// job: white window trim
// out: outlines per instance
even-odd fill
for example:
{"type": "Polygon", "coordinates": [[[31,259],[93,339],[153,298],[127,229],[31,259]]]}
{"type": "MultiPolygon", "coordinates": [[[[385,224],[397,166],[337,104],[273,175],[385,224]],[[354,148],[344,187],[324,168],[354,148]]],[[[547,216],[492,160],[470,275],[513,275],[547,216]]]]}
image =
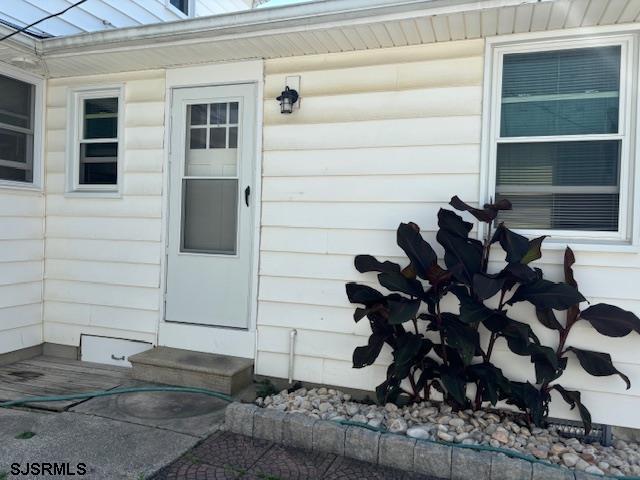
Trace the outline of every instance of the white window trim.
{"type": "Polygon", "coordinates": [[[115,85],[95,86],[74,88],[69,90],[68,107],[68,130],[66,176],[66,195],[73,196],[78,195],[104,197],[120,197],[123,183],[124,143],[124,84],[115,85]],[[83,103],[85,99],[98,98],[106,98],[109,97],[118,97],[118,111],[117,136],[116,140],[118,144],[117,155],[117,185],[80,185],[79,180],[80,147],[83,118],[83,103]]]}
{"type": "MultiPolygon", "coordinates": [[[[495,197],[497,141],[499,137],[502,71],[502,59],[506,53],[516,53],[616,45],[621,45],[620,106],[619,134],[531,137],[510,137],[505,141],[520,142],[567,140],[571,137],[576,140],[605,138],[610,139],[619,138],[621,143],[619,232],[607,232],[518,229],[519,233],[529,236],[550,235],[544,245],[549,248],[563,248],[568,242],[577,249],[612,251],[638,250],[638,222],[633,222],[633,215],[639,200],[633,193],[639,191],[638,169],[634,168],[639,136],[634,122],[640,99],[636,92],[638,65],[637,36],[633,34],[603,34],[569,38],[567,34],[556,36],[549,35],[521,37],[516,41],[498,37],[488,38],[485,56],[485,83],[484,88],[481,174],[482,178],[480,197],[482,204],[495,197]]],[[[485,226],[481,224],[479,235],[484,233],[485,226]]]]}
{"type": "Polygon", "coordinates": [[[32,182],[24,182],[0,179],[0,188],[5,189],[32,190],[41,191],[43,186],[43,174],[44,164],[43,160],[44,144],[44,137],[43,133],[45,110],[44,92],[45,86],[45,79],[41,77],[3,64],[0,67],[0,74],[18,80],[34,85],[33,140],[33,154],[32,158],[33,178],[32,182]]]}

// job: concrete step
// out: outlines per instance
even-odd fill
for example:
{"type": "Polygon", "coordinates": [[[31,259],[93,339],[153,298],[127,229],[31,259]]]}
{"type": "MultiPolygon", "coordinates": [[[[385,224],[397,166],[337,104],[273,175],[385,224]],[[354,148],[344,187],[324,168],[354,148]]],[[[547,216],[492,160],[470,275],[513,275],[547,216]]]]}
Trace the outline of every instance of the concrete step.
{"type": "Polygon", "coordinates": [[[191,351],[160,346],[129,357],[128,359],[132,365],[132,378],[139,380],[172,385],[204,388],[232,395],[237,393],[251,383],[253,374],[253,360],[243,358],[191,351]]]}

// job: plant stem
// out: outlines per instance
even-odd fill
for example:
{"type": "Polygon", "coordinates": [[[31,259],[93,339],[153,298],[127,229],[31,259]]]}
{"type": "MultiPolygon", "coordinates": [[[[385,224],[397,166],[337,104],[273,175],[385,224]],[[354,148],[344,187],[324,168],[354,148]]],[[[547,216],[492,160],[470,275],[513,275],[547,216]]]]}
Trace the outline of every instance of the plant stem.
{"type": "Polygon", "coordinates": [[[488,226],[484,241],[484,247],[482,265],[482,274],[487,272],[490,255],[491,246],[490,241],[491,237],[491,233],[493,226],[493,220],[488,223],[488,226]]]}
{"type": "Polygon", "coordinates": [[[573,326],[577,321],[578,317],[576,316],[575,320],[567,319],[567,323],[565,328],[560,331],[559,345],[556,351],[556,354],[559,358],[565,353],[564,348],[569,334],[573,326]]]}
{"type": "Polygon", "coordinates": [[[438,296],[438,300],[436,303],[436,316],[438,327],[439,334],[442,348],[442,355],[443,363],[448,367],[448,362],[446,348],[444,333],[442,323],[440,304],[440,300],[438,296]]]}
{"type": "Polygon", "coordinates": [[[496,334],[492,332],[491,335],[488,348],[487,351],[486,358],[486,362],[490,362],[490,360],[493,350],[495,343],[497,339],[497,335],[496,334]]]}
{"type": "Polygon", "coordinates": [[[503,288],[501,291],[500,301],[499,299],[499,305],[498,309],[502,312],[505,304],[504,300],[505,298],[506,292],[503,288]]]}
{"type": "Polygon", "coordinates": [[[414,401],[420,398],[419,392],[418,392],[415,381],[414,376],[415,371],[410,371],[409,375],[408,379],[409,377],[410,384],[414,392],[412,396],[414,401]]]}
{"type": "Polygon", "coordinates": [[[475,410],[480,410],[480,409],[482,405],[482,388],[479,381],[477,381],[476,384],[476,392],[474,404],[475,410]]]}

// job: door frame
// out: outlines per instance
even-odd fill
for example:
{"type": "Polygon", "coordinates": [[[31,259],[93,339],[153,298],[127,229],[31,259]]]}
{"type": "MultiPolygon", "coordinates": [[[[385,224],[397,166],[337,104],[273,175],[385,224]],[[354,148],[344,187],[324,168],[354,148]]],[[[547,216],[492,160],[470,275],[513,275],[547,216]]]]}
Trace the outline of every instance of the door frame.
{"type": "Polygon", "coordinates": [[[166,70],[165,82],[165,121],[163,163],[162,236],[161,272],[157,345],[255,359],[257,348],[257,338],[256,331],[258,302],[261,207],[262,172],[262,138],[263,118],[264,64],[262,60],[174,68],[166,70]],[[252,226],[253,230],[251,253],[250,292],[248,329],[240,329],[169,322],[165,321],[165,299],[167,283],[167,267],[169,216],[169,193],[170,177],[169,164],[170,156],[169,152],[172,129],[171,123],[173,90],[179,88],[235,85],[233,84],[254,84],[256,88],[255,108],[256,116],[254,125],[255,133],[255,147],[253,166],[253,196],[254,205],[252,226]]]}

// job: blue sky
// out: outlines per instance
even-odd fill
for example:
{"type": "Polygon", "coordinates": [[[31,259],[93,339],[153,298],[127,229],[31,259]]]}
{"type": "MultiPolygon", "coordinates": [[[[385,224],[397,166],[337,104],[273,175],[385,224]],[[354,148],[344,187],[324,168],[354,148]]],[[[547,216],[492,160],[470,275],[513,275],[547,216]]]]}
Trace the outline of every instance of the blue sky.
{"type": "Polygon", "coordinates": [[[271,0],[265,4],[262,5],[262,7],[268,7],[275,6],[288,5],[297,3],[301,3],[304,1],[310,1],[308,0],[271,0]]]}

